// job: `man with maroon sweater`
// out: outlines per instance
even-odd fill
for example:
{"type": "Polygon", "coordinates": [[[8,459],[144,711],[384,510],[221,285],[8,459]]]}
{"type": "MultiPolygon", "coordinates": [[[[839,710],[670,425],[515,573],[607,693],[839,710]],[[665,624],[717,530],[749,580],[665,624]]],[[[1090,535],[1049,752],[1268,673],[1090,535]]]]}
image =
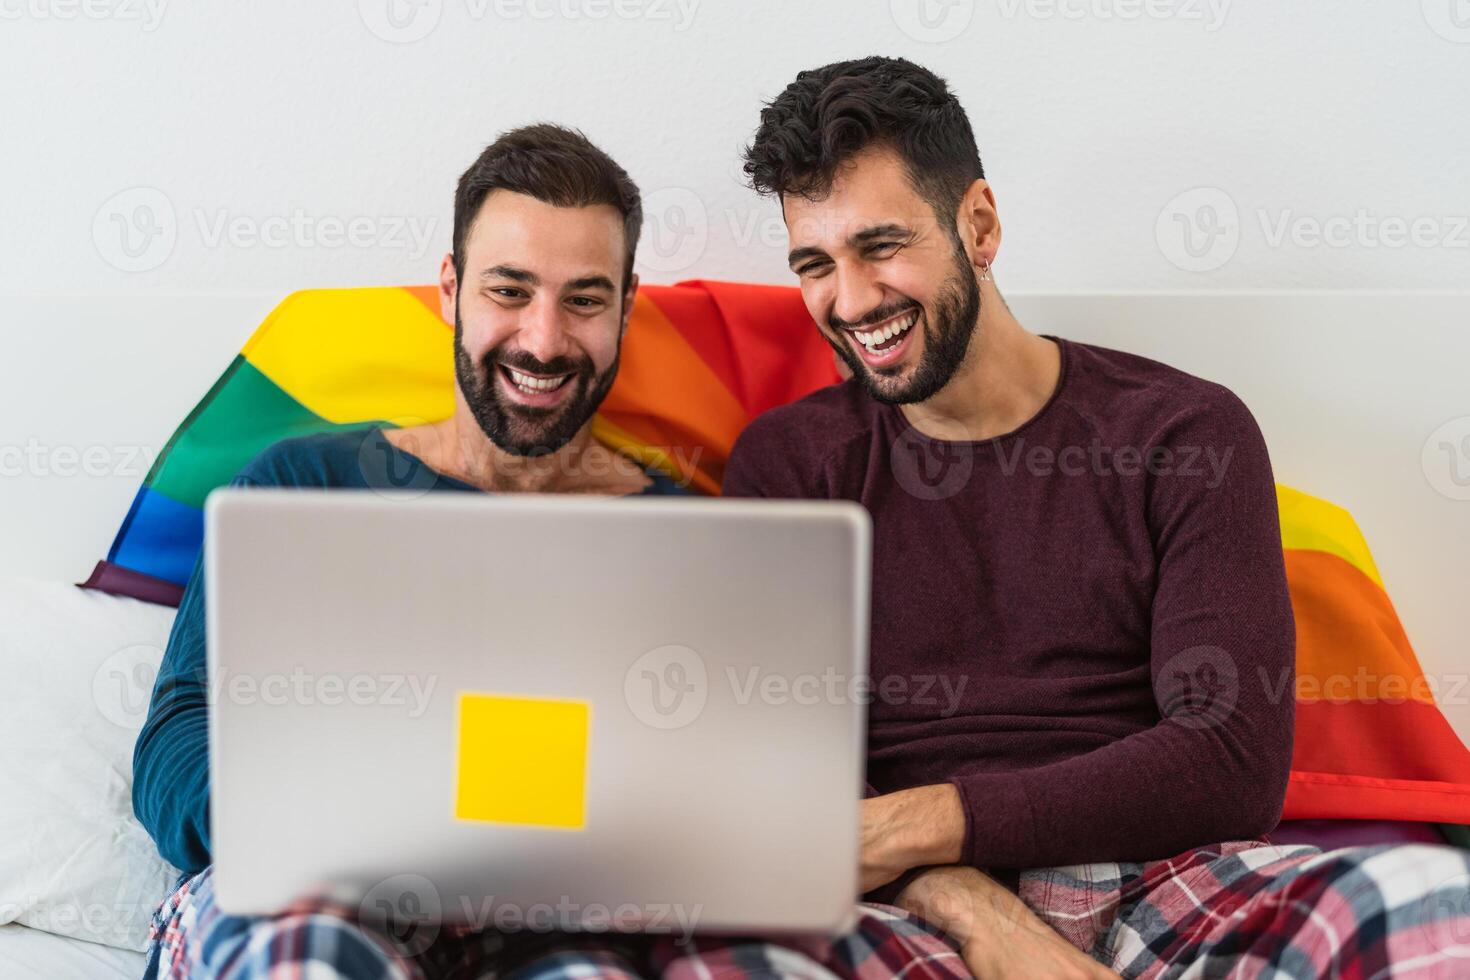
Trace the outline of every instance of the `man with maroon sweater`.
{"type": "Polygon", "coordinates": [[[1001,227],[967,116],[939,77],[904,60],[871,58],[805,71],[765,109],[744,167],[756,190],[779,197],[790,237],[789,261],[810,312],[851,379],[760,417],[738,439],[724,481],[727,496],[855,499],[872,513],[874,534],[869,752],[862,874],[869,896],[933,917],[965,943],[966,961],[978,975],[1094,975],[1102,961],[1132,977],[1193,967],[1219,975],[1237,966],[1309,976],[1346,935],[1358,938],[1337,968],[1385,963],[1386,931],[1370,942],[1351,908],[1383,874],[1383,854],[1269,847],[1260,839],[1280,817],[1293,747],[1294,638],[1270,462],[1258,425],[1228,389],[1141,357],[1027,332],[1006,307],[990,272],[1002,242],[1001,227]],[[1097,862],[1136,862],[1111,868],[1123,908],[1096,905],[1097,862]],[[1356,896],[1324,911],[1332,888],[1356,896]],[[954,698],[913,696],[925,684],[954,698]]]}

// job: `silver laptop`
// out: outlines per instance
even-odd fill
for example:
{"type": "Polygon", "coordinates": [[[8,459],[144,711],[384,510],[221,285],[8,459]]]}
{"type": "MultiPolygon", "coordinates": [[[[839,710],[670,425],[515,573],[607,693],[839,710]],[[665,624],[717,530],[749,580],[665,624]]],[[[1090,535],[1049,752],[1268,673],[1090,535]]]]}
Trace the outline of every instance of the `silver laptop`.
{"type": "Polygon", "coordinates": [[[206,506],[207,630],[210,680],[211,818],[217,901],[228,914],[270,914],[299,899],[326,897],[425,938],[445,922],[501,929],[572,929],[665,932],[835,932],[847,926],[857,894],[868,637],[870,532],[867,514],[856,504],[471,494],[387,495],[362,490],[226,489],[211,493],[206,506]]]}

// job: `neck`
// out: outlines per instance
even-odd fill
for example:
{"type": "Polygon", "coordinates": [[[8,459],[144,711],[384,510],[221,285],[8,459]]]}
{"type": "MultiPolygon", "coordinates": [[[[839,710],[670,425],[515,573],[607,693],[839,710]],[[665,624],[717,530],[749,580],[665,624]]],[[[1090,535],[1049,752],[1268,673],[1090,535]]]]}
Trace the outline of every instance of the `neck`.
{"type": "Polygon", "coordinates": [[[591,423],[584,425],[568,443],[553,453],[535,457],[519,456],[504,451],[488,438],[461,398],[452,417],[436,424],[442,428],[439,441],[447,456],[439,462],[459,479],[491,492],[550,493],[563,492],[587,483],[590,457],[607,451],[591,437],[591,423]]]}
{"type": "Polygon", "coordinates": [[[959,441],[988,439],[1011,432],[1037,414],[1054,392],[1060,376],[1060,349],[1056,343],[1026,331],[1010,312],[992,282],[981,283],[981,311],[963,362],[944,388],[924,402],[899,406],[908,422],[929,438],[959,441]]]}

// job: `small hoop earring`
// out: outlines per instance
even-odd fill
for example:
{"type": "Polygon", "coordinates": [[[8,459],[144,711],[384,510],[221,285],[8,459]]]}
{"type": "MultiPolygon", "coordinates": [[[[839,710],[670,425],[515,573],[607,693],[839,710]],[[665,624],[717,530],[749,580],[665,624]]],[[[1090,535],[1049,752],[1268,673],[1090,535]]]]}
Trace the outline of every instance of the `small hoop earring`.
{"type": "Polygon", "coordinates": [[[980,270],[979,279],[980,282],[993,282],[990,263],[984,260],[980,270]]]}

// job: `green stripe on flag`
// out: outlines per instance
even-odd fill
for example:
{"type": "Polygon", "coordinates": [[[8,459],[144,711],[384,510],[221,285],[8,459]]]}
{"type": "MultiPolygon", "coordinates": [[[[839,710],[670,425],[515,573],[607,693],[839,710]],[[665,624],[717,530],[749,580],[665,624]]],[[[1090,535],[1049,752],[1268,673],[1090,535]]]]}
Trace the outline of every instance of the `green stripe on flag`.
{"type": "Polygon", "coordinates": [[[177,431],[155,465],[146,485],[183,504],[201,507],[209,491],[224,485],[263,448],[283,439],[320,432],[356,429],[372,423],[335,424],[313,413],[259,371],[242,356],[237,357],[220,381],[204,398],[177,431]]]}

